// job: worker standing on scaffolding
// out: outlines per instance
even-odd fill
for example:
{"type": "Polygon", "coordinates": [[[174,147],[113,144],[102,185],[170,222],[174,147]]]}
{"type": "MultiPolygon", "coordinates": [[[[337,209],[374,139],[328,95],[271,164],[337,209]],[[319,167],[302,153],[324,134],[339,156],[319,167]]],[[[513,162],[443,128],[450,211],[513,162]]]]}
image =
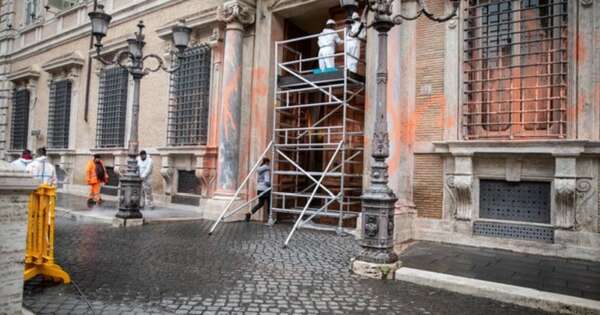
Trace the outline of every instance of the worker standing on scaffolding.
{"type": "Polygon", "coordinates": [[[259,197],[259,201],[257,205],[251,209],[251,213],[247,213],[245,218],[246,222],[249,222],[252,215],[258,211],[261,208],[266,205],[266,210],[268,214],[270,210],[270,198],[271,182],[270,161],[268,158],[264,158],[261,165],[257,169],[257,194],[259,197]]]}
{"type": "Polygon", "coordinates": [[[328,19],[325,27],[318,38],[319,51],[318,55],[319,59],[319,67],[322,72],[330,71],[335,70],[335,54],[336,46],[343,43],[335,29],[336,24],[334,20],[328,19]]]}
{"type": "Polygon", "coordinates": [[[359,14],[355,11],[352,16],[353,21],[350,27],[350,31],[346,37],[346,52],[348,56],[346,61],[348,70],[356,73],[358,70],[358,64],[360,57],[361,41],[365,39],[366,35],[363,24],[361,23],[359,14]]]}

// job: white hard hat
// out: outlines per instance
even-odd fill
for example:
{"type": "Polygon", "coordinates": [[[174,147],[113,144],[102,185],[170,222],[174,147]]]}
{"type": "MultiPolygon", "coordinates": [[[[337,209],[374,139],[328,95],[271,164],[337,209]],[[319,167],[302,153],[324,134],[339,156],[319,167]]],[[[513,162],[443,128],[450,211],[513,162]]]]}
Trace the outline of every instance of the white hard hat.
{"type": "Polygon", "coordinates": [[[334,25],[337,23],[332,19],[328,19],[326,23],[326,25],[334,25]]]}
{"type": "Polygon", "coordinates": [[[360,15],[356,12],[355,11],[352,15],[352,19],[355,20],[356,20],[360,19],[360,15]]]}

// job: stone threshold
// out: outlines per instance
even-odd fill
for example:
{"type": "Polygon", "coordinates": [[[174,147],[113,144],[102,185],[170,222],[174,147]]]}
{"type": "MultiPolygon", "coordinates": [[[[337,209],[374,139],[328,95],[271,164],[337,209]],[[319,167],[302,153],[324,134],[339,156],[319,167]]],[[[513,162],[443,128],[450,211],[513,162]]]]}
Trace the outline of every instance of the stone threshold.
{"type": "Polygon", "coordinates": [[[518,286],[499,283],[458,276],[406,267],[402,267],[396,271],[395,280],[403,281],[450,291],[499,301],[561,314],[581,314],[585,315],[600,314],[600,301],[591,300],[572,296],[548,292],[518,286]]]}

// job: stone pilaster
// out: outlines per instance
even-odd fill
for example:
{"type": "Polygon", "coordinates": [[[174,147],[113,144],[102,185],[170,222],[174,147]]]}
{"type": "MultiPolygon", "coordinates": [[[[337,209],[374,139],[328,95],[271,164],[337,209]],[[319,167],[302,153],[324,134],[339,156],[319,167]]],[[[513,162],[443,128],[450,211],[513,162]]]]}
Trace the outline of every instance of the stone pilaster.
{"type": "Polygon", "coordinates": [[[0,238],[1,242],[0,251],[0,267],[2,271],[0,275],[0,314],[7,314],[14,315],[22,313],[23,272],[24,266],[27,224],[27,215],[29,195],[37,185],[35,181],[23,171],[16,170],[7,162],[0,160],[0,238]]]}
{"type": "Polygon", "coordinates": [[[235,0],[224,3],[218,10],[218,20],[226,24],[225,31],[222,94],[222,102],[219,129],[218,150],[217,193],[222,194],[232,194],[236,189],[238,183],[239,173],[240,123],[242,100],[242,64],[244,26],[254,23],[254,10],[241,1],[235,0]]]}

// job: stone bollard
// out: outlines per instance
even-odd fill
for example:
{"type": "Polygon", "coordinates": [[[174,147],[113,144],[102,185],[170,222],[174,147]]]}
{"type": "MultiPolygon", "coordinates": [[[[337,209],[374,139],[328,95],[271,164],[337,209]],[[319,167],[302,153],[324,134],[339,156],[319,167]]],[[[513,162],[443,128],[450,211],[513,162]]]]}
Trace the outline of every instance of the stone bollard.
{"type": "Polygon", "coordinates": [[[38,182],[23,171],[16,169],[6,161],[0,160],[0,285],[0,315],[13,315],[26,313],[22,310],[22,300],[24,277],[24,261],[25,257],[29,194],[38,186],[38,182]]]}

